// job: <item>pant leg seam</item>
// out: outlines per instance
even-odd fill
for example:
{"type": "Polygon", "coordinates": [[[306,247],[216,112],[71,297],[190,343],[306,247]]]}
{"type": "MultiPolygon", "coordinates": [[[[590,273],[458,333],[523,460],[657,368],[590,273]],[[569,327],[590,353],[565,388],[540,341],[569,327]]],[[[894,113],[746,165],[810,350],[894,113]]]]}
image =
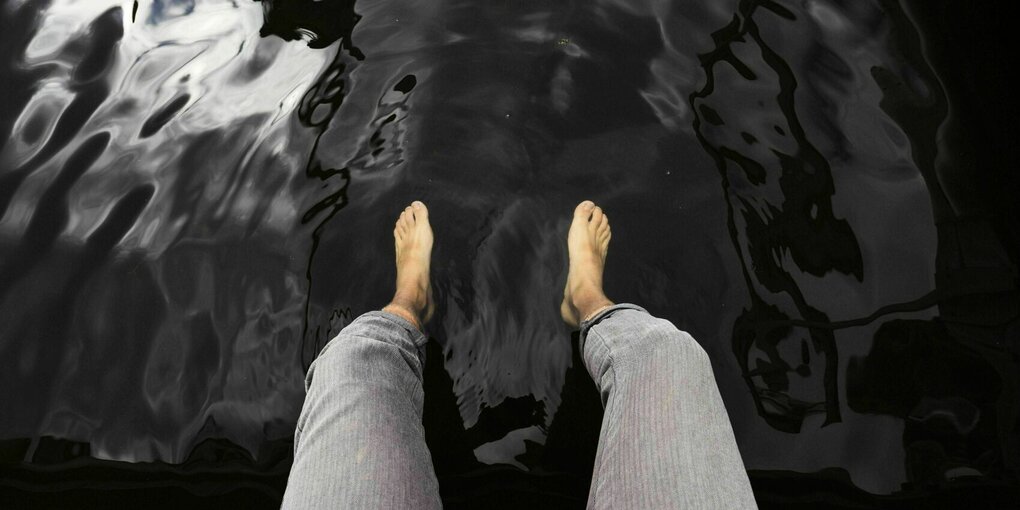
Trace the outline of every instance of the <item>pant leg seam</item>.
{"type": "MultiPolygon", "coordinates": [[[[604,484],[602,482],[604,475],[600,476],[598,485],[592,501],[592,505],[594,508],[598,508],[597,502],[601,501],[601,494],[603,491],[604,484]]],[[[613,437],[606,437],[607,443],[615,445],[618,441],[619,432],[616,428],[608,431],[613,437]]],[[[616,385],[616,379],[615,368],[610,367],[610,370],[612,374],[613,384],[616,385]]],[[[609,460],[604,456],[600,465],[600,470],[609,460]]],[[[616,422],[616,418],[611,418],[610,422],[616,422]]],[[[617,453],[614,448],[613,455],[614,457],[617,453]]]]}
{"type": "MultiPolygon", "coordinates": [[[[608,371],[612,380],[612,386],[615,392],[617,388],[617,378],[615,368],[615,362],[613,353],[602,335],[596,331],[589,330],[588,335],[594,334],[602,345],[606,350],[606,356],[609,364],[608,371]]],[[[597,508],[596,500],[600,499],[599,497],[602,490],[601,478],[597,481],[593,479],[592,484],[599,482],[591,499],[591,508],[597,508]]],[[[598,467],[598,471],[602,471],[601,467],[607,462],[604,455],[598,467]]],[[[607,437],[607,444],[615,444],[615,440],[611,440],[607,437]]],[[[607,406],[609,397],[603,404],[604,410],[607,406]]],[[[612,430],[611,433],[616,434],[617,430],[612,430]]],[[[607,420],[611,422],[616,420],[607,420]]]]}

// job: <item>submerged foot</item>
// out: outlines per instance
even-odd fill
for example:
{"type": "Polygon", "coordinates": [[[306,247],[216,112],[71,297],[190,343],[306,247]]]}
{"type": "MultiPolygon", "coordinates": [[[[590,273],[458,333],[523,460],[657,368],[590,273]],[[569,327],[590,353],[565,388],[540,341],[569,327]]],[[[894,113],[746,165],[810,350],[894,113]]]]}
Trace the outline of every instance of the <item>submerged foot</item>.
{"type": "Polygon", "coordinates": [[[562,317],[569,325],[576,327],[583,321],[604,308],[613,304],[605,295],[602,288],[602,277],[611,233],[607,216],[592,202],[587,200],[582,202],[576,207],[568,235],[569,269],[561,310],[562,317]]]}
{"type": "Polygon", "coordinates": [[[422,325],[429,320],[433,311],[429,274],[433,235],[426,206],[421,201],[414,201],[410,206],[406,207],[395,224],[394,232],[397,271],[396,290],[392,302],[383,309],[399,315],[412,322],[420,331],[422,325]]]}

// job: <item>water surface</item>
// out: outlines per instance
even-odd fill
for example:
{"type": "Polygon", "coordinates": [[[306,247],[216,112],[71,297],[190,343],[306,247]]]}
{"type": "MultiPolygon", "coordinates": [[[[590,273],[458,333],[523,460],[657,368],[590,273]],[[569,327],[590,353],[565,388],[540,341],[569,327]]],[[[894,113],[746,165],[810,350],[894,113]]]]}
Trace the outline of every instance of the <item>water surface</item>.
{"type": "MultiPolygon", "coordinates": [[[[603,205],[614,225],[605,286],[611,298],[639,304],[693,334],[710,354],[739,445],[761,501],[769,502],[781,479],[826,480],[835,502],[849,493],[905,496],[976,483],[1014,492],[1018,461],[1016,342],[1016,238],[1002,231],[1003,203],[969,162],[961,121],[968,113],[953,101],[927,52],[915,11],[891,1],[398,2],[177,0],[141,2],[23,0],[3,5],[1,133],[7,137],[0,156],[0,335],[3,462],[12,481],[42,466],[95,461],[113,480],[148,462],[175,473],[236,470],[273,487],[260,489],[277,498],[309,364],[323,345],[358,314],[382,306],[393,291],[391,224],[408,201],[428,203],[437,236],[432,268],[436,305],[426,382],[426,429],[448,502],[465,502],[465,478],[493,492],[509,487],[541,493],[543,476],[555,481],[547,497],[583,502],[600,413],[557,310],[566,274],[565,234],[573,205],[587,197],[603,205]]],[[[230,481],[198,493],[230,495],[230,481]]]]}

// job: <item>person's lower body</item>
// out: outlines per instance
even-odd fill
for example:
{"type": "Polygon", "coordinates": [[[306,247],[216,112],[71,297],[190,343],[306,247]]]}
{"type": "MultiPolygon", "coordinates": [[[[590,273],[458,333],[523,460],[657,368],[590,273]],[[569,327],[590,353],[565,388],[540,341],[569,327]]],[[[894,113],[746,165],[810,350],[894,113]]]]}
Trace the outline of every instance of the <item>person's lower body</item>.
{"type": "MultiPolygon", "coordinates": [[[[690,336],[632,304],[615,304],[581,323],[581,345],[584,361],[601,394],[605,410],[588,504],[589,508],[755,508],[754,498],[706,352],[690,336]]],[[[440,508],[438,485],[424,437],[421,416],[423,403],[422,376],[424,335],[408,321],[390,312],[371,312],[356,319],[327,345],[308,373],[306,399],[295,436],[295,458],[284,501],[284,508],[333,507],[341,508],[440,508]]]]}

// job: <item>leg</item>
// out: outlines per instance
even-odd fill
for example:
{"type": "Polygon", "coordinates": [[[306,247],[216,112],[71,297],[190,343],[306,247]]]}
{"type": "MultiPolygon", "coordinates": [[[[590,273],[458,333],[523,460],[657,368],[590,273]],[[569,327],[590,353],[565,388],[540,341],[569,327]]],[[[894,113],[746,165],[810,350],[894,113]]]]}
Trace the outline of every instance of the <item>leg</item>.
{"type": "Polygon", "coordinates": [[[585,364],[600,391],[605,409],[589,501],[589,508],[721,508],[740,509],[757,508],[724,405],[718,390],[709,357],[695,340],[668,321],[655,318],[636,305],[621,304],[609,307],[581,325],[581,347],[585,364]]]}
{"type": "Polygon", "coordinates": [[[406,320],[389,312],[378,311],[364,314],[348,326],[326,346],[312,365],[306,377],[307,394],[295,435],[295,456],[282,508],[440,508],[438,485],[426,444],[421,420],[423,403],[422,376],[425,336],[406,320]]]}
{"type": "Polygon", "coordinates": [[[423,399],[422,374],[426,338],[419,326],[430,315],[428,275],[432,236],[424,204],[416,202],[401,215],[394,232],[397,256],[397,290],[393,301],[384,310],[364,314],[341,331],[323,350],[310,368],[306,378],[307,396],[295,431],[295,456],[282,508],[441,508],[437,481],[424,437],[422,422],[423,399]]]}
{"type": "Polygon", "coordinates": [[[676,329],[670,322],[652,317],[636,305],[614,305],[602,291],[602,276],[611,235],[607,216],[589,200],[577,205],[568,237],[570,265],[561,312],[566,323],[580,327],[581,352],[587,368],[601,394],[605,410],[589,499],[588,508],[757,508],[707,354],[689,335],[676,329]]]}

